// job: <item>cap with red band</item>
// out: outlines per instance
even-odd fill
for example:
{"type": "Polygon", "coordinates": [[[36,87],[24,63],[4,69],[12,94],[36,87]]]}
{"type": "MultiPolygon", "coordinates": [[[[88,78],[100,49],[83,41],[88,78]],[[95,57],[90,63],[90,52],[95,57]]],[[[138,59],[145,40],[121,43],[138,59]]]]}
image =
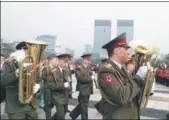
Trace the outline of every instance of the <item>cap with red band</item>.
{"type": "Polygon", "coordinates": [[[126,40],[126,33],[123,33],[121,34],[106,44],[102,46],[102,48],[107,49],[113,48],[112,49],[114,48],[121,47],[131,48],[127,45],[126,40]]]}

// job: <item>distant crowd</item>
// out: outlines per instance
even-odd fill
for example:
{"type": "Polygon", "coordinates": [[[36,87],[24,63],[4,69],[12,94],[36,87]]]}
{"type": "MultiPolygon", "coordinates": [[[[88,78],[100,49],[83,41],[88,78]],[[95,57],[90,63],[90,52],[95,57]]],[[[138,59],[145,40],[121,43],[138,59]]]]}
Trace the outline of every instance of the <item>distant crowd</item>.
{"type": "Polygon", "coordinates": [[[169,86],[169,66],[168,66],[165,64],[160,64],[156,69],[156,82],[157,82],[163,85],[169,86]]]}

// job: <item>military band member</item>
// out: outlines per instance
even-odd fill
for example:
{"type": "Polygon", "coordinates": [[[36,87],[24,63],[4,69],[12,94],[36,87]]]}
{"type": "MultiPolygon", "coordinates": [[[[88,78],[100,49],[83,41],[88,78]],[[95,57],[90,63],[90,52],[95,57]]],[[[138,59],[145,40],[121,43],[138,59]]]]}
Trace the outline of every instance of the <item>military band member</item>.
{"type": "Polygon", "coordinates": [[[67,90],[66,88],[66,92],[67,100],[68,100],[67,103],[66,108],[66,112],[70,112],[70,110],[68,108],[69,98],[72,98],[72,94],[71,96],[72,92],[72,69],[70,67],[70,61],[72,56],[70,56],[72,55],[68,56],[68,62],[67,60],[66,65],[64,69],[65,73],[64,71],[65,75],[65,79],[68,83],[69,81],[70,86],[67,90]]]}
{"type": "MultiPolygon", "coordinates": [[[[1,90],[0,88],[1,92],[1,97],[0,95],[1,99],[0,97],[0,103],[2,103],[4,101],[6,92],[5,89],[6,88],[1,85],[1,81],[0,80],[0,84],[1,90]]],[[[1,76],[3,71],[5,67],[4,61],[5,63],[5,58],[3,54],[0,54],[1,59],[0,62],[1,66],[0,71],[1,76]]]]}
{"type": "MultiPolygon", "coordinates": [[[[38,119],[38,115],[36,109],[37,111],[37,106],[36,99],[32,99],[34,100],[29,104],[21,104],[18,98],[19,97],[18,84],[19,80],[19,76],[18,61],[19,61],[18,57],[20,57],[20,59],[25,57],[27,49],[26,45],[23,41],[16,46],[17,51],[18,50],[21,49],[24,49],[24,51],[18,53],[18,51],[11,54],[10,58],[9,58],[8,62],[5,62],[5,66],[4,71],[2,77],[2,84],[5,88],[6,86],[6,96],[5,103],[6,101],[5,107],[5,111],[8,115],[8,118],[11,119],[38,119]]],[[[36,93],[40,87],[39,84],[36,84],[34,87],[34,93],[36,93]]],[[[24,64],[24,67],[28,66],[26,65],[28,64],[24,64]]]]}
{"type": "MultiPolygon", "coordinates": [[[[101,65],[98,66],[98,68],[107,61],[108,57],[107,51],[106,50],[102,52],[104,52],[103,56],[102,53],[100,57],[101,61],[101,65]]],[[[102,114],[103,113],[102,110],[101,106],[100,108],[101,104],[103,104],[101,100],[95,104],[95,108],[96,108],[98,112],[102,114]]],[[[103,50],[104,50],[104,49],[103,48],[103,50]]]]}
{"type": "Polygon", "coordinates": [[[74,69],[72,64],[71,61],[72,56],[69,56],[68,64],[69,74],[71,80],[70,85],[69,98],[72,98],[72,74],[74,74],[74,69]]]}
{"type": "Polygon", "coordinates": [[[106,49],[109,57],[107,61],[99,68],[98,73],[98,83],[100,88],[101,94],[103,99],[102,100],[103,104],[101,106],[103,110],[103,119],[139,119],[138,112],[139,106],[136,101],[136,97],[142,90],[144,86],[145,82],[143,79],[146,75],[147,71],[147,67],[142,67],[137,71],[140,73],[132,77],[123,66],[127,61],[128,60],[129,50],[128,52],[129,47],[126,42],[126,35],[127,34],[123,33],[122,34],[103,46],[102,48],[106,49]]]}
{"type": "Polygon", "coordinates": [[[69,81],[68,83],[65,79],[64,69],[66,64],[67,63],[69,54],[64,53],[60,53],[57,55],[58,59],[58,64],[55,70],[54,68],[52,74],[51,74],[49,79],[48,82],[48,86],[49,88],[52,92],[52,102],[56,107],[56,112],[52,117],[52,119],[65,119],[66,109],[67,102],[68,100],[66,94],[66,89],[69,88],[69,81]]]}
{"type": "Polygon", "coordinates": [[[52,73],[52,70],[57,67],[58,61],[58,60],[55,54],[51,54],[53,55],[50,55],[47,57],[48,63],[45,64],[42,70],[42,78],[44,81],[43,93],[44,95],[44,105],[45,103],[44,110],[46,115],[46,119],[51,119],[51,109],[53,108],[54,104],[52,102],[52,92],[48,86],[48,80],[51,78],[49,78],[52,73]]]}
{"type": "Polygon", "coordinates": [[[0,54],[1,60],[0,59],[1,69],[2,71],[3,67],[4,64],[3,64],[5,60],[5,56],[2,54],[0,54]]]}
{"type": "Polygon", "coordinates": [[[92,74],[91,68],[90,70],[89,68],[90,62],[90,58],[91,54],[86,53],[85,55],[85,53],[81,56],[82,58],[82,63],[79,67],[75,69],[75,74],[77,81],[77,86],[76,88],[78,92],[79,90],[79,94],[78,99],[79,103],[73,110],[70,114],[70,116],[72,119],[76,119],[81,113],[81,119],[85,120],[88,119],[88,107],[90,95],[93,94],[93,85],[92,76],[91,78],[92,74]]]}

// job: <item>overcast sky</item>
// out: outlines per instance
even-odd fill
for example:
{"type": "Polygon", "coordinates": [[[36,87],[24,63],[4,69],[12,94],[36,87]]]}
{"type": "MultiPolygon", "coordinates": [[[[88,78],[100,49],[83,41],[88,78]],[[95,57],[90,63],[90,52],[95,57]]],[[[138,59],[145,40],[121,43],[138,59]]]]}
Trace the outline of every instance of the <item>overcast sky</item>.
{"type": "Polygon", "coordinates": [[[169,51],[169,2],[163,3],[129,3],[117,3],[113,2],[109,3],[89,3],[70,3],[46,2],[42,3],[42,2],[37,3],[33,2],[22,2],[12,3],[8,2],[6,3],[1,3],[1,37],[9,41],[18,41],[32,39],[39,35],[46,34],[57,35],[57,44],[62,44],[75,50],[76,56],[80,56],[84,50],[85,44],[89,44],[93,45],[94,33],[94,19],[107,19],[112,21],[112,34],[111,38],[114,38],[116,34],[116,19],[135,19],[134,28],[134,39],[145,40],[156,45],[160,47],[161,52],[166,53],[169,51]]]}

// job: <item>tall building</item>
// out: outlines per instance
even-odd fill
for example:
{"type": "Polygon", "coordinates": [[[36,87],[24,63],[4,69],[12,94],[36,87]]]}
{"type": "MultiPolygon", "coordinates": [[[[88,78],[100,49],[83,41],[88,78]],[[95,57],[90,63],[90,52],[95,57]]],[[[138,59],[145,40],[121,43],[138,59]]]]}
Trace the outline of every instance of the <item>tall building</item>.
{"type": "Polygon", "coordinates": [[[102,48],[101,48],[103,45],[111,40],[111,20],[95,20],[94,31],[94,41],[93,52],[92,50],[93,56],[94,56],[99,58],[99,54],[100,54],[102,48]]]}
{"type": "Polygon", "coordinates": [[[117,20],[117,36],[122,33],[125,32],[126,32],[127,43],[128,42],[130,42],[128,41],[133,40],[134,25],[134,20],[117,20]]]}
{"type": "Polygon", "coordinates": [[[37,40],[43,41],[49,44],[48,45],[45,49],[44,52],[44,54],[43,54],[45,58],[49,55],[54,53],[56,50],[56,36],[50,35],[42,35],[37,37],[36,36],[36,40],[37,40]]]}
{"type": "Polygon", "coordinates": [[[45,50],[54,51],[55,51],[56,45],[56,36],[50,35],[42,35],[37,37],[36,36],[36,40],[44,41],[44,42],[48,43],[48,45],[45,50]]]}
{"type": "Polygon", "coordinates": [[[72,55],[73,58],[74,56],[74,50],[73,50],[69,48],[65,48],[66,53],[68,53],[72,55]]]}
{"type": "Polygon", "coordinates": [[[85,47],[85,52],[88,53],[92,53],[92,46],[90,44],[86,44],[85,47]]]}
{"type": "Polygon", "coordinates": [[[61,45],[56,45],[56,49],[54,50],[56,50],[56,54],[58,54],[64,52],[71,54],[72,57],[74,57],[74,50],[70,48],[64,47],[66,46],[59,44],[61,45]]]}

